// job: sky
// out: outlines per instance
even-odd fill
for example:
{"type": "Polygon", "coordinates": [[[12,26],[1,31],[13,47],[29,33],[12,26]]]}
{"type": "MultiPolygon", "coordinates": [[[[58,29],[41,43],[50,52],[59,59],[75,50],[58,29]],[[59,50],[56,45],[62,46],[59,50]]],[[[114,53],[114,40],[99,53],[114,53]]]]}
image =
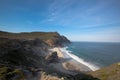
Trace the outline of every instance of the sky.
{"type": "Polygon", "coordinates": [[[66,37],[72,41],[87,41],[106,42],[120,42],[120,0],[0,0],[0,30],[4,31],[13,32],[30,32],[34,31],[51,32],[57,32],[61,34],[61,35],[65,35],[66,37]]]}

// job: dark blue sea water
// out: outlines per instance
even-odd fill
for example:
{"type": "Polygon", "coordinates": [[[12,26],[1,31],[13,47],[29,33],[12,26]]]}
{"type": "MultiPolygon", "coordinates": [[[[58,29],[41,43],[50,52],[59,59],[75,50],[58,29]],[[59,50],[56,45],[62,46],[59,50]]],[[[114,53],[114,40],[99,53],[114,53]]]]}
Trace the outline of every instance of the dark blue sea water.
{"type": "Polygon", "coordinates": [[[104,67],[110,65],[114,63],[120,62],[120,43],[108,43],[102,42],[104,43],[100,42],[73,42],[68,46],[67,50],[71,51],[71,53],[77,56],[81,59],[82,59],[86,62],[95,65],[93,66],[98,66],[99,68],[104,67]]]}

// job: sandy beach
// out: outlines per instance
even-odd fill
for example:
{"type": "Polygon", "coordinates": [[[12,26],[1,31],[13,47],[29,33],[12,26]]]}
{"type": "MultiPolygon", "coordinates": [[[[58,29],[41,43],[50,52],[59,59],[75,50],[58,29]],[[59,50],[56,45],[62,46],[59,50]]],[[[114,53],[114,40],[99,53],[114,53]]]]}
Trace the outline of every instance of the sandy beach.
{"type": "MultiPolygon", "coordinates": [[[[91,69],[83,64],[75,60],[67,54],[64,52],[62,52],[61,48],[57,47],[54,48],[50,51],[57,52],[57,54],[60,59],[60,63],[55,64],[55,66],[53,63],[52,66],[54,65],[54,67],[61,71],[66,73],[70,73],[70,74],[72,73],[68,71],[81,71],[82,72],[91,71],[91,69]]],[[[73,72],[72,74],[74,74],[73,72]]]]}

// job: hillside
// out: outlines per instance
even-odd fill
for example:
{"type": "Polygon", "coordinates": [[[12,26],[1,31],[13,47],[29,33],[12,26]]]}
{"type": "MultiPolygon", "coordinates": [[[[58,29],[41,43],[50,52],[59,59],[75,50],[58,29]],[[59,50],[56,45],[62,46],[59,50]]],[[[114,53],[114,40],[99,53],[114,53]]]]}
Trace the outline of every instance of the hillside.
{"type": "Polygon", "coordinates": [[[93,72],[92,72],[87,73],[101,80],[120,80],[120,63],[115,63],[117,64],[113,64],[107,67],[101,69],[93,72]]]}
{"type": "Polygon", "coordinates": [[[55,32],[28,32],[16,33],[12,33],[8,32],[0,31],[0,38],[2,38],[0,42],[1,43],[4,41],[3,38],[16,39],[24,40],[28,40],[41,39],[42,40],[50,46],[62,46],[66,43],[70,43],[70,42],[65,36],[61,36],[59,33],[55,32]]]}
{"type": "Polygon", "coordinates": [[[45,40],[49,40],[47,39],[53,38],[57,36],[61,36],[56,32],[28,32],[16,33],[12,33],[8,32],[0,31],[0,37],[8,38],[15,39],[32,39],[39,38],[45,40]]]}

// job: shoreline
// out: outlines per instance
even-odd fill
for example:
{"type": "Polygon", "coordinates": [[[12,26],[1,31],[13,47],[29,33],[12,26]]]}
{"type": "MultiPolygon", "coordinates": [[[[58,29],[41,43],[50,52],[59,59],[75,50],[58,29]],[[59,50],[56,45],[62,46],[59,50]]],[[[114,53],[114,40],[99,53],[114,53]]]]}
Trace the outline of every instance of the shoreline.
{"type": "Polygon", "coordinates": [[[70,57],[77,62],[79,63],[77,64],[81,64],[85,66],[86,66],[93,71],[100,69],[99,68],[99,67],[91,63],[84,61],[84,59],[80,58],[77,56],[71,53],[71,51],[67,50],[65,46],[65,48],[60,48],[62,52],[63,49],[63,54],[65,50],[65,54],[69,55],[69,57],[70,57]]]}
{"type": "Polygon", "coordinates": [[[79,61],[75,60],[72,56],[75,56],[71,54],[67,54],[69,53],[65,51],[64,48],[58,47],[56,47],[50,50],[53,52],[55,52],[56,51],[58,55],[58,56],[60,59],[62,65],[65,70],[74,71],[79,71],[83,72],[92,71],[96,71],[92,69],[88,66],[79,61]]]}

